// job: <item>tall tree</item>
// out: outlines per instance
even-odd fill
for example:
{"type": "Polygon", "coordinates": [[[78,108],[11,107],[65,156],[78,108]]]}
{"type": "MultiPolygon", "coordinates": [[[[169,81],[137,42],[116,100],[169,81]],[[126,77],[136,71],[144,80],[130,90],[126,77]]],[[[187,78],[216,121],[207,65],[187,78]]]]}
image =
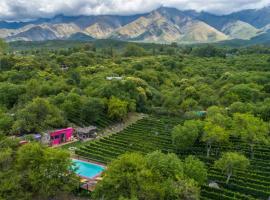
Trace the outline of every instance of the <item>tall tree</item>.
{"type": "Polygon", "coordinates": [[[114,97],[111,97],[108,103],[108,114],[110,118],[118,120],[123,120],[126,116],[128,112],[128,103],[125,101],[123,101],[113,96],[114,97]]]}
{"type": "Polygon", "coordinates": [[[240,170],[245,170],[249,165],[250,164],[248,159],[243,155],[233,152],[226,152],[228,153],[224,153],[220,159],[216,161],[215,162],[215,167],[219,169],[228,176],[227,177],[226,183],[228,184],[232,175],[235,173],[235,169],[240,170]]]}
{"type": "Polygon", "coordinates": [[[8,112],[7,114],[4,110],[0,109],[0,131],[5,134],[7,134],[11,131],[12,125],[14,121],[13,122],[13,118],[8,112]]]}
{"type": "Polygon", "coordinates": [[[19,146],[19,141],[16,139],[0,135],[0,199],[14,199],[18,200],[39,199],[54,199],[55,197],[59,198],[61,195],[68,194],[78,186],[78,179],[74,172],[70,171],[72,164],[69,153],[63,150],[44,147],[37,143],[30,143],[23,146],[19,146]]]}
{"type": "Polygon", "coordinates": [[[207,157],[209,157],[211,149],[212,149],[213,144],[218,144],[225,143],[229,141],[229,135],[227,131],[222,127],[213,123],[214,122],[206,122],[204,128],[204,132],[202,136],[201,140],[206,143],[207,149],[207,157]]]}
{"type": "Polygon", "coordinates": [[[154,152],[146,156],[136,153],[124,154],[110,164],[109,164],[108,168],[103,177],[103,180],[98,183],[94,193],[94,199],[102,199],[106,200],[117,199],[134,199],[141,200],[172,199],[178,200],[185,199],[195,200],[199,199],[199,189],[196,182],[183,174],[183,164],[176,155],[172,154],[166,155],[160,152],[154,152]]]}
{"type": "Polygon", "coordinates": [[[194,179],[196,181],[201,185],[202,185],[206,182],[207,178],[207,169],[204,163],[194,156],[188,156],[184,161],[184,174],[190,178],[194,179]]]}
{"type": "Polygon", "coordinates": [[[17,153],[16,164],[16,170],[17,170],[24,174],[24,187],[31,188],[31,192],[38,197],[54,197],[59,194],[71,192],[78,184],[76,176],[73,172],[69,171],[72,164],[69,153],[65,151],[58,149],[46,148],[36,143],[34,143],[25,145],[19,149],[17,153]]]}
{"type": "Polygon", "coordinates": [[[16,116],[16,120],[13,126],[14,131],[18,133],[23,132],[30,132],[43,131],[50,128],[57,128],[62,126],[65,125],[65,121],[63,116],[58,108],[50,103],[47,99],[37,98],[25,106],[25,108],[21,109],[16,116]]]}
{"type": "Polygon", "coordinates": [[[193,120],[187,120],[189,121],[185,121],[184,125],[181,125],[181,124],[174,127],[172,131],[172,140],[175,147],[178,151],[185,150],[193,146],[197,139],[198,139],[200,130],[200,125],[203,124],[199,121],[193,120]]]}
{"type": "Polygon", "coordinates": [[[239,136],[240,136],[241,140],[242,140],[248,144],[250,148],[250,155],[252,160],[254,157],[254,149],[258,144],[263,143],[261,144],[266,144],[270,142],[269,131],[269,127],[266,122],[265,123],[262,119],[258,118],[251,114],[243,114],[237,113],[233,115],[233,122],[232,131],[234,135],[239,136]]]}
{"type": "Polygon", "coordinates": [[[124,56],[128,57],[132,56],[136,56],[137,57],[145,55],[146,53],[144,49],[144,48],[141,47],[135,44],[128,44],[125,49],[124,54],[124,56]]]}
{"type": "Polygon", "coordinates": [[[2,68],[2,58],[1,58],[4,53],[5,53],[8,47],[7,43],[3,40],[1,38],[0,41],[0,71],[2,68]]]}

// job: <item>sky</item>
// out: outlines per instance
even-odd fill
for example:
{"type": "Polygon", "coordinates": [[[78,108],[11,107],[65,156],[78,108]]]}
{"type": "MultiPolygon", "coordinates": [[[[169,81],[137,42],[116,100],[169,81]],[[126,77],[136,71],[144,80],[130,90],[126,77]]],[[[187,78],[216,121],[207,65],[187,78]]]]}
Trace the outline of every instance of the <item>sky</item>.
{"type": "Polygon", "coordinates": [[[148,12],[162,6],[173,7],[183,10],[192,9],[199,11],[206,11],[221,15],[245,9],[255,9],[270,5],[270,0],[0,0],[0,20],[17,21],[25,21],[42,17],[48,18],[56,15],[63,14],[67,16],[86,15],[112,14],[123,15],[127,15],[138,14],[148,12]]]}

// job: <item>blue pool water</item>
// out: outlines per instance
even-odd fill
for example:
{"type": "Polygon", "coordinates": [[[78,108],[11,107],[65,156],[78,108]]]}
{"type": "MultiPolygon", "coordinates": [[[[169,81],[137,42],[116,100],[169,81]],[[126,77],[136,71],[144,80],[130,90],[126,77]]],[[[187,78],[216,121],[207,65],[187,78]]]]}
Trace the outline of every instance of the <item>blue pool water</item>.
{"type": "Polygon", "coordinates": [[[81,176],[89,178],[92,178],[96,176],[106,169],[102,166],[95,164],[82,161],[74,159],[72,159],[72,162],[76,165],[73,168],[75,171],[75,173],[81,176]],[[75,170],[76,168],[78,170],[75,170]]]}

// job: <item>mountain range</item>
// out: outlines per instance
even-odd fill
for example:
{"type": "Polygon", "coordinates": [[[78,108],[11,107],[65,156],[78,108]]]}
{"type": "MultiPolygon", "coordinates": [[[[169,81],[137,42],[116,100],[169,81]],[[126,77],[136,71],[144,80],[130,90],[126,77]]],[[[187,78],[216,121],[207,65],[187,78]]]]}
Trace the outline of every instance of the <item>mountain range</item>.
{"type": "Polygon", "coordinates": [[[129,16],[106,15],[88,16],[70,16],[58,15],[52,18],[47,19],[43,18],[28,22],[12,22],[0,21],[0,37],[8,41],[19,41],[17,40],[30,41],[63,40],[90,39],[88,40],[101,39],[115,39],[129,41],[143,42],[166,43],[176,42],[179,43],[206,43],[232,40],[261,41],[270,41],[270,7],[265,7],[261,9],[256,9],[244,10],[226,15],[217,15],[206,12],[199,12],[192,10],[187,10],[183,11],[175,8],[161,7],[148,13],[129,16]]]}

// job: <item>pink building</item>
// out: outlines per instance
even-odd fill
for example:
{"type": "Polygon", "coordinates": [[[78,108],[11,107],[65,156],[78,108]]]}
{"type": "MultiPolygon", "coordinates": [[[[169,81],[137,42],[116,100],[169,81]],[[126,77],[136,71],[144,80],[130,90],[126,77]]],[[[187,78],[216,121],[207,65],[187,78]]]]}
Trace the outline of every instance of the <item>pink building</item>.
{"type": "Polygon", "coordinates": [[[70,128],[63,129],[55,131],[50,133],[50,139],[52,147],[54,145],[58,145],[62,143],[64,143],[70,141],[73,133],[73,128],[70,127],[70,128]]]}

